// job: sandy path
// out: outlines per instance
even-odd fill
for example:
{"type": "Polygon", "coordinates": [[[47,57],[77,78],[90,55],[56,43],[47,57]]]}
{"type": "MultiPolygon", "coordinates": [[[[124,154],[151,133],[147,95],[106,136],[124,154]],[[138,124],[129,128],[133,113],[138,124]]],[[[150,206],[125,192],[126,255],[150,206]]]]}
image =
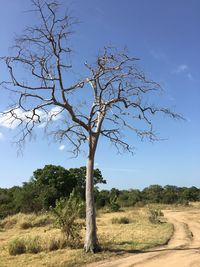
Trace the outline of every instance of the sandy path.
{"type": "Polygon", "coordinates": [[[187,211],[165,211],[165,216],[168,220],[174,224],[174,234],[170,241],[168,245],[153,249],[140,253],[114,260],[110,261],[101,262],[89,265],[87,266],[94,267],[158,267],[200,267],[200,212],[197,210],[191,210],[187,211]]]}

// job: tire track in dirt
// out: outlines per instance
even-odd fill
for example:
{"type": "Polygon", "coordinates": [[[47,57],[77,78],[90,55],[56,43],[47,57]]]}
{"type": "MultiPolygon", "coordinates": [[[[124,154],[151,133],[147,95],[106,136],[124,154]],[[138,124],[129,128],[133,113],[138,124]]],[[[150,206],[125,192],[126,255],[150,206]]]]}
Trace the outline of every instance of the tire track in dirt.
{"type": "Polygon", "coordinates": [[[171,239],[167,245],[153,249],[150,249],[143,252],[124,257],[119,259],[115,259],[108,261],[101,262],[93,264],[87,265],[89,267],[180,267],[200,267],[200,215],[197,210],[181,211],[172,211],[167,210],[169,211],[165,211],[165,216],[169,222],[173,223],[174,227],[174,233],[171,239]]]}

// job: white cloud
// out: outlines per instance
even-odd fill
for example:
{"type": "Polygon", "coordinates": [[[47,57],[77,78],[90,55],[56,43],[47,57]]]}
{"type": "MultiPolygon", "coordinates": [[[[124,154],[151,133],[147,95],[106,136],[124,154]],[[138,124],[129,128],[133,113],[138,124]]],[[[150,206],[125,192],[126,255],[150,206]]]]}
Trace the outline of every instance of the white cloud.
{"type": "Polygon", "coordinates": [[[185,64],[181,64],[183,65],[179,65],[176,70],[175,72],[178,73],[184,72],[188,70],[188,66],[185,64]]]}
{"type": "Polygon", "coordinates": [[[61,118],[61,116],[62,108],[60,107],[53,107],[48,113],[48,117],[47,118],[48,120],[53,119],[51,120],[55,121],[61,118]]]}
{"type": "Polygon", "coordinates": [[[61,151],[65,149],[65,145],[60,145],[59,150],[61,151]]]}
{"type": "Polygon", "coordinates": [[[19,121],[13,119],[10,114],[2,114],[1,112],[0,117],[0,125],[1,127],[13,129],[17,127],[19,123],[19,121]]]}
{"type": "Polygon", "coordinates": [[[94,164],[94,167],[98,167],[99,165],[96,161],[94,164]]]}
{"type": "Polygon", "coordinates": [[[179,65],[174,72],[174,73],[178,74],[182,73],[186,75],[186,76],[190,81],[194,81],[193,75],[191,73],[189,69],[188,65],[184,64],[180,65],[179,65]]]}
{"type": "Polygon", "coordinates": [[[31,118],[36,122],[38,122],[38,127],[44,128],[47,123],[49,120],[55,121],[61,118],[61,114],[62,110],[60,107],[55,107],[53,108],[47,112],[40,110],[38,110],[36,111],[34,117],[33,115],[33,111],[24,111],[20,108],[16,108],[13,113],[15,116],[15,117],[21,119],[19,120],[17,120],[10,114],[12,113],[8,113],[9,110],[6,111],[2,113],[0,113],[0,126],[5,128],[14,129],[20,124],[21,120],[22,120],[25,124],[31,118]],[[40,124],[39,125],[38,119],[40,120],[40,124]]]}

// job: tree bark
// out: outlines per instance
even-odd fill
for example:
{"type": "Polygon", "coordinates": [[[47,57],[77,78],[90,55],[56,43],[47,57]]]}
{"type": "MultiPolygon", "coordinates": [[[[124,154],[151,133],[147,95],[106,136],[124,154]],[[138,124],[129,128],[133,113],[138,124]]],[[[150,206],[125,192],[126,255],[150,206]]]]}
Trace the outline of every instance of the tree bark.
{"type": "Polygon", "coordinates": [[[91,252],[96,253],[99,249],[97,238],[96,229],[96,215],[95,211],[94,192],[93,178],[94,164],[94,160],[97,140],[91,138],[91,141],[89,145],[89,152],[86,169],[86,232],[85,243],[84,248],[86,252],[91,252]]]}

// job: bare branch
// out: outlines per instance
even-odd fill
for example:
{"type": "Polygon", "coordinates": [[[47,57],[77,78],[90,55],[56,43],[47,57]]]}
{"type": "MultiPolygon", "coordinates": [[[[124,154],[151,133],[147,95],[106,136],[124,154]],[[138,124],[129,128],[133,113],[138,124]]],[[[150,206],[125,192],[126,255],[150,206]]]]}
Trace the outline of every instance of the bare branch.
{"type": "Polygon", "coordinates": [[[126,140],[127,131],[132,131],[142,139],[157,140],[156,134],[153,129],[152,117],[158,113],[162,113],[173,118],[182,118],[181,116],[171,111],[167,108],[159,107],[153,103],[150,103],[151,96],[159,92],[161,88],[159,84],[146,78],[145,74],[140,70],[136,64],[139,59],[135,57],[131,57],[126,50],[120,51],[112,47],[104,47],[103,52],[98,55],[94,64],[90,64],[85,61],[84,67],[88,70],[89,75],[71,84],[67,83],[69,71],[73,66],[69,57],[71,50],[68,43],[72,33],[72,25],[76,21],[66,14],[62,15],[59,10],[60,6],[58,1],[54,1],[32,0],[34,10],[40,18],[41,24],[27,27],[22,36],[17,37],[14,48],[15,55],[1,58],[5,63],[8,69],[11,81],[2,81],[0,85],[14,94],[17,99],[14,106],[4,113],[5,117],[9,115],[15,120],[17,120],[22,128],[22,136],[21,141],[25,140],[39,123],[43,124],[44,120],[40,115],[45,113],[48,118],[48,123],[52,125],[55,121],[53,116],[49,115],[53,107],[60,108],[63,118],[67,116],[63,128],[63,122],[60,122],[55,131],[50,131],[55,135],[57,140],[66,138],[74,147],[74,152],[76,155],[80,151],[81,145],[84,141],[92,142],[91,148],[95,149],[100,135],[110,140],[119,150],[120,146],[123,150],[131,151],[131,148],[126,140]],[[80,97],[85,99],[86,106],[80,106],[73,96],[77,92],[80,97]],[[19,74],[19,70],[24,69],[24,79],[19,74]],[[18,112],[19,109],[25,113],[25,118],[23,114],[18,112]],[[90,107],[86,107],[89,102],[90,107]]]}

